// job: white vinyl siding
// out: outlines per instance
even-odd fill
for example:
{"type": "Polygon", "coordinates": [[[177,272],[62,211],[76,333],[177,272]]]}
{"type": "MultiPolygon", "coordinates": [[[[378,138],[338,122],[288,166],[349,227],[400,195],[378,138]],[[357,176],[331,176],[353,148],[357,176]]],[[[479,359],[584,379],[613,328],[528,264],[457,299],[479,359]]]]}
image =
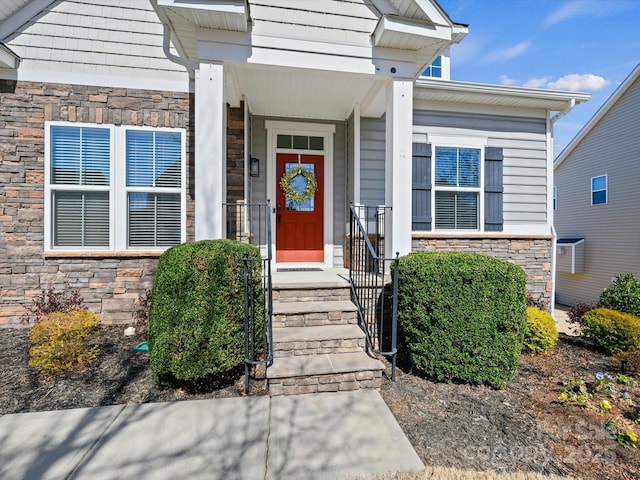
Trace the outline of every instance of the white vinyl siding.
{"type": "Polygon", "coordinates": [[[45,141],[46,148],[45,201],[45,240],[47,250],[94,250],[101,251],[137,249],[151,250],[162,249],[185,241],[185,132],[178,129],[154,129],[139,127],[81,125],[73,123],[47,122],[45,141]]]}

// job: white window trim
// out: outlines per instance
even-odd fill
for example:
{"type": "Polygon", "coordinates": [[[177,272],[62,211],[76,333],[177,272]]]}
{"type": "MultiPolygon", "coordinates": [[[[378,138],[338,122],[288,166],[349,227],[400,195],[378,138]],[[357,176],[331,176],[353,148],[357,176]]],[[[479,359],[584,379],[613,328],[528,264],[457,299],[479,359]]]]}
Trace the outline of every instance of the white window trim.
{"type": "Polygon", "coordinates": [[[428,135],[428,143],[431,143],[432,153],[431,184],[432,232],[458,234],[465,233],[480,233],[484,232],[484,193],[485,148],[487,145],[487,138],[483,137],[436,135],[428,135]],[[479,180],[479,187],[453,187],[437,186],[435,181],[436,169],[436,157],[435,153],[436,147],[469,148],[477,149],[480,151],[479,180]],[[436,210],[435,196],[437,191],[472,192],[478,192],[478,229],[438,229],[436,226],[436,210]]]}
{"type": "MultiPolygon", "coordinates": [[[[324,199],[323,204],[324,212],[323,229],[324,259],[323,266],[327,268],[333,267],[335,246],[333,242],[334,231],[333,226],[333,204],[334,200],[333,189],[333,160],[335,125],[331,123],[324,124],[308,123],[303,123],[288,121],[266,120],[264,125],[267,132],[267,199],[274,200],[276,196],[276,153],[298,153],[324,156],[324,199]],[[277,134],[292,135],[315,136],[324,138],[324,150],[304,150],[282,149],[277,148],[277,134]]],[[[272,208],[272,220],[271,224],[272,238],[271,252],[275,264],[276,252],[276,233],[275,208],[272,208]]],[[[304,265],[304,262],[294,264],[298,266],[304,265]]],[[[282,262],[280,266],[286,265],[282,262]]]]}
{"type": "Polygon", "coordinates": [[[185,129],[179,128],[136,126],[56,121],[45,121],[44,224],[44,253],[62,254],[66,252],[75,253],[80,251],[93,252],[161,252],[170,247],[127,247],[127,193],[131,191],[149,191],[145,188],[126,187],[126,130],[143,130],[159,132],[178,132],[181,136],[181,172],[180,187],[162,188],[154,188],[153,191],[159,193],[181,193],[181,216],[180,220],[181,238],[181,243],[186,242],[186,133],[185,129]],[[102,128],[110,130],[110,187],[81,186],[57,186],[51,189],[51,138],[50,129],[55,126],[102,128]],[[109,191],[109,247],[54,247],[52,235],[52,190],[70,191],[75,190],[94,190],[109,191]]]}
{"type": "Polygon", "coordinates": [[[590,184],[590,202],[591,206],[604,205],[608,204],[609,197],[608,192],[608,177],[607,173],[602,175],[598,175],[591,177],[590,184]],[[593,194],[597,192],[602,192],[600,191],[605,191],[606,201],[603,203],[593,203],[593,194]],[[600,178],[604,176],[605,182],[605,189],[593,190],[593,183],[594,179],[600,178]]]}

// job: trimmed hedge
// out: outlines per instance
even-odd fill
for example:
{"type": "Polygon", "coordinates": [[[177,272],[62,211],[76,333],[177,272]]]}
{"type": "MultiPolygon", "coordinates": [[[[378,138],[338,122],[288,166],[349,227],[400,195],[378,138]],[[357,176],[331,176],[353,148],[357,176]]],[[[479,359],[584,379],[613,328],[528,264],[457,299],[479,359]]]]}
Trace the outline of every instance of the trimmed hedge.
{"type": "MultiPolygon", "coordinates": [[[[243,257],[246,252],[252,258],[260,258],[258,247],[232,240],[205,240],[182,244],[165,251],[159,259],[156,271],[149,314],[149,332],[150,366],[155,382],[167,384],[175,380],[188,381],[199,380],[214,375],[228,373],[244,362],[244,308],[243,257]]],[[[255,271],[253,280],[258,286],[260,281],[260,271],[255,271]]]]}
{"type": "Polygon", "coordinates": [[[455,381],[489,385],[496,388],[503,388],[515,373],[519,364],[526,319],[526,274],[521,268],[513,264],[480,254],[414,252],[399,260],[399,323],[412,361],[416,367],[439,381],[455,381]]]}
{"type": "Polygon", "coordinates": [[[596,347],[601,349],[608,354],[612,354],[620,352],[628,352],[640,349],[640,318],[633,315],[605,308],[596,308],[586,313],[583,318],[582,327],[582,334],[585,340],[596,347]]]}
{"type": "Polygon", "coordinates": [[[524,345],[525,349],[533,353],[545,353],[555,345],[559,337],[555,322],[551,315],[547,312],[535,307],[527,307],[527,322],[524,339],[524,345]]]}

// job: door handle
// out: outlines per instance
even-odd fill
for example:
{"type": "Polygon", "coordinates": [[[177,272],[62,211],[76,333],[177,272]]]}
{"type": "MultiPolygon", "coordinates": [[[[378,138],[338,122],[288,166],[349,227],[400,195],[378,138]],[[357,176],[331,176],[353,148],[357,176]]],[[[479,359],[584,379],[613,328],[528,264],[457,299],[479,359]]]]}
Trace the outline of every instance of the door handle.
{"type": "Polygon", "coordinates": [[[282,214],[278,213],[277,216],[277,229],[279,230],[281,227],[281,220],[282,214]]]}

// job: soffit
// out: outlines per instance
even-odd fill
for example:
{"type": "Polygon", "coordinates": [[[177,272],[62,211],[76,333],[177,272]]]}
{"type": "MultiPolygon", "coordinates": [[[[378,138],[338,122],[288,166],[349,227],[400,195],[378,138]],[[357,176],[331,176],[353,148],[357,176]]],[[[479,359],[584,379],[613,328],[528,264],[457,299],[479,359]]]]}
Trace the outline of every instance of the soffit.
{"type": "Polygon", "coordinates": [[[2,22],[22,8],[28,4],[30,0],[2,0],[0,3],[0,23],[2,22]]]}
{"type": "Polygon", "coordinates": [[[584,102],[590,98],[590,94],[581,92],[573,92],[503,86],[484,84],[438,80],[418,79],[414,89],[414,98],[420,100],[468,104],[477,104],[521,108],[541,109],[551,111],[560,111],[566,108],[573,99],[576,104],[584,102]]]}
{"type": "Polygon", "coordinates": [[[350,115],[356,103],[362,104],[370,96],[382,90],[385,80],[372,76],[289,68],[276,69],[247,64],[225,64],[226,74],[227,99],[233,104],[243,96],[247,99],[252,114],[266,116],[344,120],[350,115]]]}

